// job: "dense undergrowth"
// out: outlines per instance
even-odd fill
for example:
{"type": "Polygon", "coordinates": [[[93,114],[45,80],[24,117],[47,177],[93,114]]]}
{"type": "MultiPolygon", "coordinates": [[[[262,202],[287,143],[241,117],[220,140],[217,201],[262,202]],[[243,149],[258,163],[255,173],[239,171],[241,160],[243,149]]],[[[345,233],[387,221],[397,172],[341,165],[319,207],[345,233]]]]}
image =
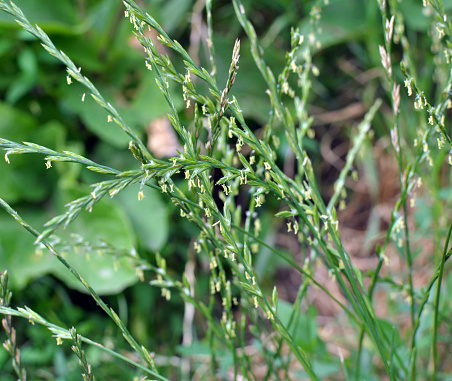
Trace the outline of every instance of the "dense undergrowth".
{"type": "Polygon", "coordinates": [[[450,166],[452,162],[450,130],[452,30],[448,17],[452,2],[435,0],[367,1],[356,0],[192,2],[187,0],[132,2],[19,1],[15,4],[0,0],[0,68],[0,145],[5,154],[0,167],[0,241],[0,313],[4,314],[0,374],[2,379],[115,380],[131,379],[256,380],[450,380],[451,306],[448,299],[451,218],[450,166]]]}

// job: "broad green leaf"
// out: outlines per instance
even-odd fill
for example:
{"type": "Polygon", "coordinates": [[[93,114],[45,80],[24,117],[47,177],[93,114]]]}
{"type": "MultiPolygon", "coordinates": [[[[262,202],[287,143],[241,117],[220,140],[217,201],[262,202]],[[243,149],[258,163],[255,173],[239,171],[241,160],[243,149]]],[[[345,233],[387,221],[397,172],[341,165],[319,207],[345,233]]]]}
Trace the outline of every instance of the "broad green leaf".
{"type": "Polygon", "coordinates": [[[28,48],[24,48],[24,49],[20,51],[18,58],[18,63],[21,70],[20,74],[14,82],[12,82],[7,91],[6,95],[6,99],[8,103],[13,104],[28,92],[36,83],[38,79],[38,72],[37,63],[35,55],[32,50],[28,48]]]}
{"type": "Polygon", "coordinates": [[[155,190],[143,187],[144,199],[140,201],[138,199],[139,185],[133,185],[118,194],[115,199],[119,201],[123,207],[131,222],[135,233],[142,244],[148,249],[152,251],[158,251],[167,242],[169,229],[168,212],[166,207],[159,192],[155,190]]]}
{"type": "MultiPolygon", "coordinates": [[[[59,246],[68,261],[88,282],[99,294],[114,294],[135,283],[137,279],[133,260],[123,255],[132,253],[135,243],[135,239],[130,222],[120,206],[113,200],[105,198],[93,207],[92,212],[84,211],[65,230],[59,229],[55,234],[68,244],[59,246]],[[83,242],[89,243],[92,247],[83,245],[74,248],[74,243],[79,242],[80,237],[83,237],[83,242]],[[106,249],[101,249],[104,244],[106,249]]],[[[58,266],[51,271],[69,286],[82,291],[86,291],[77,279],[62,266],[58,266]]],[[[73,188],[61,191],[60,199],[63,204],[86,194],[73,188]]]]}
{"type": "Polygon", "coordinates": [[[171,34],[174,30],[187,22],[187,12],[190,12],[192,5],[192,0],[167,0],[161,9],[161,13],[162,25],[165,29],[166,32],[171,34]]]}
{"type": "Polygon", "coordinates": [[[37,123],[35,119],[27,113],[14,108],[4,103],[0,102],[0,115],[2,116],[0,119],[0,131],[2,138],[10,140],[16,140],[19,138],[26,136],[36,127],[37,123]]]}
{"type": "MultiPolygon", "coordinates": [[[[28,0],[16,0],[14,3],[21,8],[23,12],[29,19],[32,24],[36,23],[47,32],[67,33],[74,34],[73,27],[79,21],[78,16],[79,13],[76,9],[76,3],[70,0],[60,0],[56,1],[52,0],[42,0],[38,1],[28,0]]],[[[0,25],[12,25],[19,27],[13,20],[13,18],[5,12],[0,12],[0,25]]]]}
{"type": "MultiPolygon", "coordinates": [[[[346,42],[350,40],[355,39],[361,35],[364,36],[363,32],[366,27],[366,2],[359,0],[333,0],[326,6],[322,7],[322,15],[318,27],[323,31],[316,36],[323,48],[334,45],[346,42]]],[[[301,34],[308,36],[312,29],[309,17],[302,19],[299,25],[301,34]]],[[[365,32],[370,34],[370,31],[365,32]]]]}
{"type": "MultiPolygon", "coordinates": [[[[29,282],[46,274],[52,270],[55,266],[59,265],[57,259],[41,250],[37,250],[33,243],[35,238],[24,229],[10,216],[0,209],[0,271],[8,270],[9,274],[9,285],[12,290],[19,290],[25,287],[29,282]]],[[[36,227],[44,222],[45,218],[41,212],[29,210],[29,211],[21,213],[21,216],[30,224],[36,227]]]]}
{"type": "Polygon", "coordinates": [[[124,148],[128,146],[129,138],[115,122],[108,122],[108,113],[97,104],[95,100],[91,97],[88,89],[77,83],[72,83],[62,101],[64,107],[80,117],[88,129],[103,140],[118,148],[124,148]],[[83,94],[86,94],[83,102],[82,100],[83,94]]]}
{"type": "MultiPolygon", "coordinates": [[[[114,201],[106,199],[102,201],[94,207],[92,212],[82,212],[74,222],[65,230],[58,230],[56,236],[50,240],[55,243],[55,247],[63,256],[84,278],[99,294],[115,294],[137,281],[137,277],[133,261],[127,257],[121,257],[121,254],[130,253],[134,246],[134,235],[127,217],[122,210],[114,201]],[[80,237],[84,237],[81,245],[80,237]]],[[[34,237],[25,231],[6,213],[1,213],[0,218],[0,269],[6,269],[10,272],[11,288],[16,289],[22,289],[32,280],[49,273],[54,274],[72,288],[85,292],[87,291],[82,285],[67,269],[60,261],[41,246],[34,246],[34,237]]],[[[34,227],[39,230],[47,217],[40,211],[34,211],[23,214],[23,218],[34,227]]],[[[69,189],[62,192],[61,198],[67,201],[71,200],[82,195],[80,191],[69,189]]]]}
{"type": "MultiPolygon", "coordinates": [[[[44,159],[44,155],[25,154],[27,155],[9,155],[10,164],[7,164],[4,159],[4,151],[2,151],[0,163],[0,194],[7,202],[12,203],[22,200],[35,201],[42,200],[50,190],[55,174],[51,171],[46,170],[44,159]]],[[[37,121],[26,113],[22,112],[3,103],[0,103],[0,136],[5,139],[21,143],[23,141],[31,141],[54,149],[64,138],[64,127],[58,122],[53,121],[41,126],[37,126],[37,121]]]]}
{"type": "Polygon", "coordinates": [[[316,320],[317,312],[314,306],[309,306],[306,311],[297,311],[297,316],[292,320],[290,328],[287,326],[289,322],[293,307],[293,304],[280,299],[278,303],[278,315],[281,321],[286,327],[296,343],[304,350],[310,353],[319,352],[319,350],[323,349],[322,344],[318,336],[316,320]]]}
{"type": "MultiPolygon", "coordinates": [[[[143,129],[148,125],[151,120],[165,115],[170,109],[164,97],[156,85],[154,73],[146,70],[130,104],[121,113],[126,119],[141,129],[143,129]]],[[[182,104],[180,96],[175,95],[178,86],[171,82],[170,89],[170,94],[174,95],[176,107],[180,108],[182,104]]],[[[141,64],[144,68],[144,58],[141,64]]]]}

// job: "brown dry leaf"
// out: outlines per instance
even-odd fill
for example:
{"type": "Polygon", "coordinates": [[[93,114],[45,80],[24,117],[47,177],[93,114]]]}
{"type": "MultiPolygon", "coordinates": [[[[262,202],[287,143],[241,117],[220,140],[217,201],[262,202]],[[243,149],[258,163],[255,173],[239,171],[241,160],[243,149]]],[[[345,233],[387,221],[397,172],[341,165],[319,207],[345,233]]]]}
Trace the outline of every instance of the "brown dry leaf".
{"type": "Polygon", "coordinates": [[[322,125],[332,124],[336,124],[342,122],[351,120],[362,117],[365,113],[365,105],[361,102],[355,102],[344,107],[338,110],[329,111],[320,113],[314,115],[315,119],[314,118],[313,126],[322,125]]]}
{"type": "MultiPolygon", "coordinates": [[[[152,29],[150,30],[146,30],[144,34],[145,34],[145,37],[150,38],[155,46],[157,50],[157,52],[161,55],[168,55],[169,53],[169,49],[157,39],[158,34],[156,30],[152,29]]],[[[140,42],[139,42],[135,36],[131,36],[128,40],[128,45],[137,50],[142,51],[143,51],[143,47],[140,42]]]]}
{"type": "Polygon", "coordinates": [[[166,116],[152,120],[147,127],[148,138],[147,147],[157,158],[173,156],[178,154],[177,150],[182,150],[182,147],[179,142],[175,132],[170,122],[166,116]]]}

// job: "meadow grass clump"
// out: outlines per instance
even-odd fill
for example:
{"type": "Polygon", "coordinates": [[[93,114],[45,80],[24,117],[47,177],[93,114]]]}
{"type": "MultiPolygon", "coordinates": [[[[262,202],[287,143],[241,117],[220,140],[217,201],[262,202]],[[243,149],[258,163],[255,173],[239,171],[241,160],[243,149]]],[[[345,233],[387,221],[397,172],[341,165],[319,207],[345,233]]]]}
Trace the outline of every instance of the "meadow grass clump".
{"type": "MultiPolygon", "coordinates": [[[[446,263],[451,253],[450,188],[451,140],[446,120],[452,104],[450,58],[452,30],[442,1],[424,1],[422,9],[411,1],[314,1],[302,7],[303,22],[295,21],[286,7],[287,20],[296,24],[285,34],[291,45],[274,67],[267,63],[273,59],[266,54],[285,19],[279,19],[261,39],[257,23],[250,21],[252,13],[240,0],[233,0],[230,9],[237,21],[234,39],[217,38],[229,51],[226,64],[216,44],[215,3],[205,0],[206,22],[201,21],[204,5],[197,1],[192,14],[200,18],[207,41],[203,48],[207,69],[196,54],[190,53],[148,13],[131,0],[124,0],[123,12],[144,55],[140,60],[157,85],[139,100],[153,111],[159,95],[166,113],[167,138],[176,132],[179,148],[168,157],[157,155],[143,139],[149,130],[136,128],[144,118],[133,113],[136,93],[119,100],[132,108],[114,105],[39,25],[33,25],[14,3],[0,0],[0,9],[9,14],[66,68],[66,86],[83,85],[83,95],[69,104],[92,98],[101,109],[85,114],[83,121],[97,139],[122,148],[121,155],[103,145],[91,155],[72,142],[72,149],[0,138],[6,168],[21,154],[39,154],[48,172],[55,170],[60,177],[50,218],[39,231],[3,197],[0,206],[35,238],[32,260],[41,265],[44,251],[61,262],[57,270],[48,269],[70,286],[87,292],[105,314],[100,321],[123,337],[106,344],[77,333],[82,327],[67,329],[57,314],[50,319],[34,306],[11,308],[6,271],[3,275],[0,313],[4,314],[5,344],[18,378],[25,379],[27,364],[20,355],[11,316],[21,317],[50,330],[58,346],[70,342],[85,380],[112,379],[102,366],[118,367],[113,358],[132,366],[123,373],[135,379],[285,380],[290,379],[404,380],[447,379],[451,308],[443,296],[449,280],[446,263]],[[166,226],[167,213],[172,215],[174,236],[156,243],[162,232],[149,241],[145,224],[166,226]],[[355,85],[360,83],[357,113],[332,94],[355,85]],[[346,46],[349,52],[367,53],[362,61],[334,57],[337,46],[346,46]],[[329,74],[336,63],[351,78],[352,84],[329,74]],[[131,284],[140,302],[129,302],[121,292],[131,284]],[[362,12],[349,26],[337,15],[362,12]],[[340,111],[318,111],[331,101],[344,108],[340,111]],[[106,294],[117,294],[117,309],[103,299],[106,294]],[[152,328],[157,338],[145,333],[161,313],[161,324],[152,328]],[[169,204],[161,216],[157,212],[160,196],[169,204]],[[322,303],[335,311],[321,319],[322,303]],[[364,222],[359,223],[357,210],[365,210],[364,222]],[[411,21],[415,16],[422,20],[422,30],[411,21]],[[283,268],[288,276],[277,275],[276,268],[283,268]],[[63,199],[66,208],[55,213],[63,199]],[[91,122],[100,112],[104,120],[91,122]],[[385,159],[391,170],[381,170],[385,159]],[[90,347],[99,358],[90,359],[90,347]],[[118,128],[124,134],[109,136],[118,128]],[[255,89],[264,89],[254,100],[255,89]],[[122,107],[133,123],[121,114],[122,107]],[[334,30],[345,33],[339,39],[334,30]],[[79,183],[90,183],[89,190],[79,183]],[[355,36],[367,32],[360,40],[355,36]]],[[[18,271],[6,260],[1,270],[18,271]]],[[[128,78],[126,90],[137,80],[128,78]]]]}

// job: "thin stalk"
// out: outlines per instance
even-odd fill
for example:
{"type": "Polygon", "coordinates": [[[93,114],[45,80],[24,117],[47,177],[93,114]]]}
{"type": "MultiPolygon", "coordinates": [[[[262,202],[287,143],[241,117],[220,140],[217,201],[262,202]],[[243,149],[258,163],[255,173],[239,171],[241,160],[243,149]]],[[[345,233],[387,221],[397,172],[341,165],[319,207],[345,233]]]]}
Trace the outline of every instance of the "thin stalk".
{"type": "Polygon", "coordinates": [[[438,356],[437,339],[438,327],[439,313],[440,293],[444,271],[444,267],[446,260],[450,257],[451,253],[448,249],[450,240],[452,233],[452,223],[451,221],[447,235],[439,270],[438,278],[434,308],[434,317],[433,338],[432,342],[433,352],[433,369],[432,380],[435,381],[437,376],[437,368],[438,356]]]}
{"type": "Polygon", "coordinates": [[[208,39],[207,44],[209,52],[209,58],[211,66],[211,75],[214,79],[216,82],[216,74],[217,70],[215,60],[215,52],[213,40],[212,16],[212,11],[211,13],[212,5],[212,0],[206,0],[207,25],[208,35],[208,39]]]}
{"type": "MultiPolygon", "coordinates": [[[[365,330],[361,327],[358,342],[358,348],[356,366],[355,377],[355,381],[358,381],[360,378],[361,362],[361,358],[363,346],[363,342],[365,330]]],[[[381,270],[384,261],[382,257],[380,256],[378,264],[376,269],[371,279],[368,291],[369,298],[372,302],[372,299],[374,288],[378,280],[378,276],[381,270]]]]}
{"type": "Polygon", "coordinates": [[[38,26],[33,26],[23,13],[24,12],[11,1],[9,5],[5,0],[0,0],[0,9],[12,15],[20,26],[40,40],[42,41],[42,45],[50,54],[58,59],[67,67],[68,77],[68,84],[71,84],[71,78],[75,79],[83,85],[90,91],[93,98],[98,104],[108,112],[111,118],[132,140],[138,146],[140,151],[148,159],[153,158],[146,147],[138,137],[136,133],[127,125],[114,107],[104,99],[102,95],[89,79],[81,74],[81,68],[77,68],[73,61],[63,52],[57,49],[46,33],[38,26]]]}
{"type": "MultiPolygon", "coordinates": [[[[137,343],[113,309],[109,308],[96,292],[76,270],[70,266],[70,264],[59,254],[48,241],[42,238],[41,242],[71,273],[77,280],[81,282],[84,287],[97,303],[104,311],[117,325],[126,340],[131,346],[150,367],[153,370],[155,367],[147,351],[137,343]]],[[[28,231],[37,238],[42,235],[21,218],[19,214],[12,208],[4,200],[0,198],[0,206],[28,231]]]]}
{"type": "MultiPolygon", "coordinates": [[[[25,309],[19,308],[18,310],[8,307],[0,306],[0,313],[6,315],[11,315],[24,318],[33,323],[36,323],[44,326],[52,332],[56,338],[71,340],[71,336],[70,331],[47,321],[41,316],[27,307],[25,309]]],[[[169,381],[168,379],[148,368],[115,351],[87,338],[83,336],[80,336],[82,341],[90,345],[92,345],[113,356],[129,364],[138,369],[139,369],[160,380],[169,381]]]]}

